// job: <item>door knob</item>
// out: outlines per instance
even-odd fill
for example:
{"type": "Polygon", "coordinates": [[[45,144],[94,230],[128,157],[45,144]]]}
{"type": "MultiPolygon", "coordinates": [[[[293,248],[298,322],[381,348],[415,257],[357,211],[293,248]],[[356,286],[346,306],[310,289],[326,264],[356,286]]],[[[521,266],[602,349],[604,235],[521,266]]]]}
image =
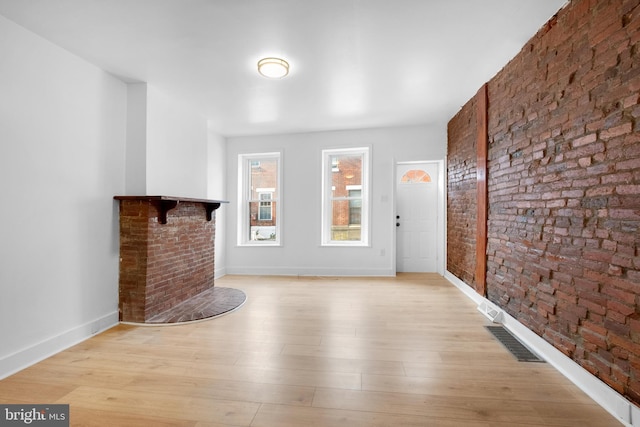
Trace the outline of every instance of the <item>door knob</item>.
{"type": "Polygon", "coordinates": [[[397,227],[401,225],[400,224],[398,221],[396,224],[397,227]]]}

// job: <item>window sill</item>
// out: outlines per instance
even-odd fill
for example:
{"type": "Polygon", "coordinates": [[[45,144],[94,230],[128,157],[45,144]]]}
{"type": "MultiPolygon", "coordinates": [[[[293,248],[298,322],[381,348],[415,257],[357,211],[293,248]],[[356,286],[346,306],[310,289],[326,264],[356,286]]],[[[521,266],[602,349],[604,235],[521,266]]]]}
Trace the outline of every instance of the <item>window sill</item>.
{"type": "Polygon", "coordinates": [[[348,247],[359,248],[363,248],[372,247],[368,243],[364,243],[360,242],[354,243],[332,242],[328,242],[330,243],[323,243],[319,246],[324,247],[348,247]]]}
{"type": "Polygon", "coordinates": [[[236,245],[239,247],[281,247],[282,245],[281,243],[277,242],[256,242],[252,243],[240,243],[236,245]]]}

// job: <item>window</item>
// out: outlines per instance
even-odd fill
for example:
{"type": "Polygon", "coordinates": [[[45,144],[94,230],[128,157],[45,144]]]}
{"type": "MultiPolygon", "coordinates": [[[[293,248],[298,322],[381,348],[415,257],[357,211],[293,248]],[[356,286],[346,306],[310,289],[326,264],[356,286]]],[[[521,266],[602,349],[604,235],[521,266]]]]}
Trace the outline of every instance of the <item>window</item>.
{"type": "Polygon", "coordinates": [[[259,190],[259,195],[260,203],[259,207],[258,220],[263,221],[272,221],[272,192],[260,192],[259,190]]]}
{"type": "Polygon", "coordinates": [[[359,148],[327,150],[323,150],[322,155],[323,176],[322,187],[322,245],[331,246],[367,246],[369,242],[369,203],[369,147],[359,148]]]}
{"type": "Polygon", "coordinates": [[[408,171],[403,175],[401,179],[401,183],[427,183],[432,181],[430,175],[426,171],[422,170],[413,169],[408,171]]]}
{"type": "Polygon", "coordinates": [[[239,155],[238,171],[239,175],[238,184],[238,198],[239,202],[238,215],[238,245],[280,245],[280,202],[279,198],[281,153],[261,153],[259,154],[245,154],[239,155]]]}
{"type": "Polygon", "coordinates": [[[362,206],[361,197],[361,189],[348,189],[349,195],[349,225],[361,224],[361,210],[362,206]]]}

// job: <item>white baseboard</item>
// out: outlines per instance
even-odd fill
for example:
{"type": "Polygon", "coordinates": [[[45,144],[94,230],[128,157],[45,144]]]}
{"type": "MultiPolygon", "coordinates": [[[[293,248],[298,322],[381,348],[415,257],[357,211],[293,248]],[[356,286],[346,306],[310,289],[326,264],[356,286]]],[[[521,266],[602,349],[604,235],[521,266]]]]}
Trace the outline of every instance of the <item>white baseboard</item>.
{"type": "Polygon", "coordinates": [[[83,341],[118,324],[120,319],[117,310],[104,316],[87,323],[80,325],[58,335],[43,340],[31,346],[6,356],[0,358],[0,380],[41,361],[57,353],[83,341]]]}
{"type": "MultiPolygon", "coordinates": [[[[606,384],[590,373],[507,313],[501,310],[500,316],[501,324],[540,357],[550,364],[582,390],[586,394],[623,424],[630,427],[640,427],[640,409],[606,384]]],[[[479,305],[486,304],[497,307],[487,299],[478,294],[475,290],[448,271],[447,270],[444,277],[471,299],[479,305]]]]}
{"type": "Polygon", "coordinates": [[[214,273],[214,280],[217,279],[218,279],[226,275],[226,268],[215,268],[214,273]]]}
{"type": "Polygon", "coordinates": [[[445,273],[444,277],[455,286],[468,297],[474,301],[479,306],[485,299],[480,295],[471,287],[451,273],[447,270],[445,273]]]}
{"type": "Polygon", "coordinates": [[[226,268],[226,273],[230,275],[248,275],[287,276],[318,276],[329,277],[333,276],[344,277],[394,277],[396,272],[391,269],[377,269],[345,268],[340,269],[330,268],[310,268],[301,267],[297,268],[277,267],[272,268],[266,267],[257,267],[244,266],[236,267],[226,268]]]}

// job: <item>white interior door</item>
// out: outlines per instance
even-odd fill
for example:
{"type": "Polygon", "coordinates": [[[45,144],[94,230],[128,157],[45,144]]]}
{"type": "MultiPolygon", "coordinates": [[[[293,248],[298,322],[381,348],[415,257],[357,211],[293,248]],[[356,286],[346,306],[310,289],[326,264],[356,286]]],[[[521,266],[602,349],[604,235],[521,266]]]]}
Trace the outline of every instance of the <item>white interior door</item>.
{"type": "Polygon", "coordinates": [[[439,167],[438,163],[426,162],[422,163],[398,163],[396,170],[396,271],[401,272],[436,272],[438,259],[437,229],[438,223],[438,191],[439,167]]]}

